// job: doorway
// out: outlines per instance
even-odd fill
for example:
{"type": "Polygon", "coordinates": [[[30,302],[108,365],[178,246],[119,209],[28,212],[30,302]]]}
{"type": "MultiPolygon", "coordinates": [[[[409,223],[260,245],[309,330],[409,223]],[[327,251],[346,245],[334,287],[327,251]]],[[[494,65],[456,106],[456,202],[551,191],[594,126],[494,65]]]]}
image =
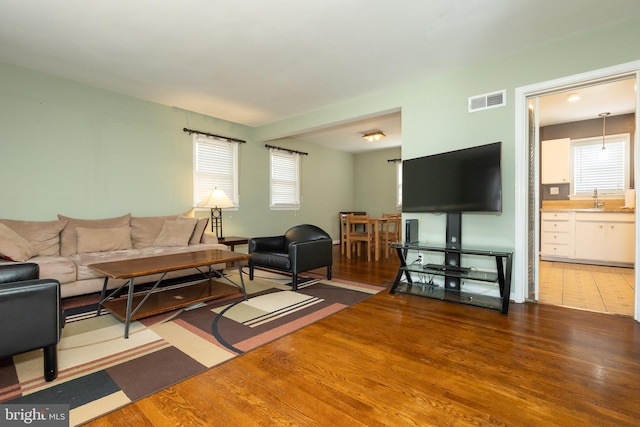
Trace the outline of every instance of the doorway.
{"type": "MultiPolygon", "coordinates": [[[[577,88],[595,85],[625,78],[637,78],[640,70],[640,60],[591,72],[536,84],[516,89],[516,213],[516,253],[520,254],[514,265],[514,299],[518,302],[538,299],[540,273],[538,262],[540,239],[540,213],[539,156],[540,150],[536,111],[537,104],[529,101],[538,97],[577,88]]],[[[635,292],[633,299],[633,316],[637,321],[640,310],[640,292],[635,292]]],[[[636,227],[634,239],[635,253],[634,264],[638,266],[638,235],[640,227],[636,227]]],[[[634,269],[633,278],[634,285],[640,283],[638,269],[634,269]]],[[[633,155],[633,169],[638,170],[638,154],[633,155]]],[[[639,118],[635,113],[635,138],[637,141],[637,133],[639,118]]],[[[638,216],[636,208],[634,215],[636,224],[638,216]]],[[[638,94],[636,89],[635,98],[638,106],[638,94]]]]}
{"type": "Polygon", "coordinates": [[[635,152],[635,77],[629,77],[618,80],[574,88],[531,98],[537,106],[537,132],[540,147],[539,204],[541,211],[538,274],[537,302],[627,316],[633,316],[634,304],[634,214],[630,206],[635,184],[632,158],[635,152]],[[607,245],[617,247],[619,252],[611,250],[606,253],[596,246],[604,247],[605,231],[609,234],[607,245]],[[611,220],[611,223],[595,223],[597,219],[611,220]],[[629,197],[625,201],[625,190],[629,197]],[[621,241],[614,244],[614,238],[621,241]]]}

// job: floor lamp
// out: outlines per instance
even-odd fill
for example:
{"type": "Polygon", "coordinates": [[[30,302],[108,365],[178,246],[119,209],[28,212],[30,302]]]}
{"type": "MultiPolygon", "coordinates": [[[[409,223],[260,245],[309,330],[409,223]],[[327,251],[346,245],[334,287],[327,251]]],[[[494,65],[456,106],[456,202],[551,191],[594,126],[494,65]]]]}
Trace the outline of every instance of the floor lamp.
{"type": "Polygon", "coordinates": [[[211,231],[215,232],[216,236],[219,240],[223,240],[222,219],[222,208],[234,207],[234,205],[222,189],[214,188],[208,191],[204,198],[197,204],[197,207],[204,207],[211,208],[211,231]]]}

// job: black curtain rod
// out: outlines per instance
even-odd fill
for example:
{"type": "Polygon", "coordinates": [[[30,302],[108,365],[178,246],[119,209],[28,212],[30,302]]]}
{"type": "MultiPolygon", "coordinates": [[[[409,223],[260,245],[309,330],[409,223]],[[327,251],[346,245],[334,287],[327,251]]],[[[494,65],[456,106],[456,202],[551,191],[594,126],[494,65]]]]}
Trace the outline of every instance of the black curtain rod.
{"type": "Polygon", "coordinates": [[[216,138],[225,140],[229,142],[246,143],[246,141],[234,138],[217,135],[209,133],[196,130],[189,129],[187,128],[183,128],[183,131],[192,134],[194,133],[203,135],[216,138]]]}
{"type": "Polygon", "coordinates": [[[302,155],[308,155],[308,153],[295,150],[291,149],[284,148],[265,144],[265,148],[266,147],[270,149],[273,149],[290,152],[291,153],[296,153],[302,155]]]}
{"type": "Polygon", "coordinates": [[[396,163],[397,162],[401,162],[401,159],[397,158],[395,159],[390,159],[386,161],[388,162],[392,162],[396,163]]]}

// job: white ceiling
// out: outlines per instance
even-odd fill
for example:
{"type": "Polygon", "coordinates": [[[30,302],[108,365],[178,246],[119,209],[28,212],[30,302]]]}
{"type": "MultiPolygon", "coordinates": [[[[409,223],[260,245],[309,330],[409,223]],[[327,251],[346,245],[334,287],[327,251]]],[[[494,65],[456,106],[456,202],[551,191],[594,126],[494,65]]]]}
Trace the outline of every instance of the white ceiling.
{"type": "MultiPolygon", "coordinates": [[[[480,63],[600,25],[610,25],[616,21],[640,14],[640,2],[636,0],[443,0],[270,0],[91,0],[1,0],[0,5],[0,62],[14,64],[101,88],[251,126],[258,126],[370,94],[436,73],[480,63]]],[[[352,135],[375,123],[368,122],[343,128],[352,135]]],[[[399,130],[397,126],[381,129],[389,135],[388,144],[399,130]]],[[[321,139],[317,133],[304,136],[321,139]]]]}
{"type": "Polygon", "coordinates": [[[600,113],[609,112],[612,116],[634,112],[636,107],[635,103],[637,86],[634,77],[624,80],[568,90],[555,94],[540,97],[539,108],[539,124],[543,126],[592,119],[597,119],[600,113]],[[574,102],[569,102],[568,97],[574,94],[579,95],[580,99],[574,102]]]}
{"type": "Polygon", "coordinates": [[[328,127],[323,129],[302,133],[295,136],[296,138],[304,141],[322,145],[338,150],[355,153],[397,147],[401,146],[402,137],[401,128],[401,112],[395,112],[381,115],[367,119],[328,127]],[[364,139],[363,134],[378,130],[385,134],[385,138],[376,141],[370,142],[364,139]]]}

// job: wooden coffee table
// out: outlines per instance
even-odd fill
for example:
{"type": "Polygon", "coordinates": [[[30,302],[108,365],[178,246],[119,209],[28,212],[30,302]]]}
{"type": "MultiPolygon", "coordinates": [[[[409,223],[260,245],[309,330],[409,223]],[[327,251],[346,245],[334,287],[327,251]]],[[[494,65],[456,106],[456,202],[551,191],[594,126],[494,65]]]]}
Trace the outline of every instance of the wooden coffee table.
{"type": "Polygon", "coordinates": [[[249,259],[251,255],[216,249],[155,256],[92,264],[87,267],[106,275],[97,312],[99,316],[102,306],[125,322],[124,338],[128,338],[130,321],[188,306],[197,303],[223,297],[237,292],[236,287],[241,289],[245,299],[247,298],[242,272],[242,262],[249,259]],[[188,283],[163,289],[157,289],[168,272],[189,268],[195,268],[202,273],[205,280],[188,283]],[[163,275],[148,291],[134,295],[134,279],[158,273],[163,275]],[[224,264],[236,262],[240,278],[240,284],[235,283],[212,267],[216,264],[224,264]],[[107,295],[108,279],[127,279],[125,283],[107,295]],[[124,286],[128,286],[127,297],[114,297],[124,286]],[[235,286],[230,286],[212,279],[223,279],[235,286]],[[207,267],[206,274],[199,267],[207,267]]]}

